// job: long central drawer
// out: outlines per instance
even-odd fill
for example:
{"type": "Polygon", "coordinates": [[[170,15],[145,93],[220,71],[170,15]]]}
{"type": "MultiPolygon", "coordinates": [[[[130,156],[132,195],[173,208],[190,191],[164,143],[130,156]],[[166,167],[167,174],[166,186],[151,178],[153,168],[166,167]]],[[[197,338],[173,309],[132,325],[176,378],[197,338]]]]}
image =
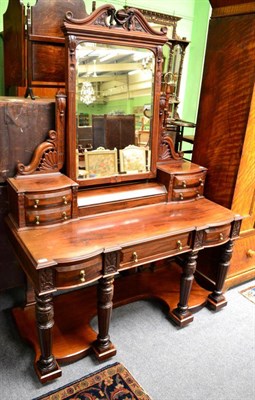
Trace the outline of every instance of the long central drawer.
{"type": "Polygon", "coordinates": [[[190,250],[191,237],[191,233],[183,233],[178,235],[170,237],[159,239],[152,241],[130,246],[125,248],[121,250],[120,265],[120,269],[125,269],[148,263],[154,261],[184,252],[190,250]]]}

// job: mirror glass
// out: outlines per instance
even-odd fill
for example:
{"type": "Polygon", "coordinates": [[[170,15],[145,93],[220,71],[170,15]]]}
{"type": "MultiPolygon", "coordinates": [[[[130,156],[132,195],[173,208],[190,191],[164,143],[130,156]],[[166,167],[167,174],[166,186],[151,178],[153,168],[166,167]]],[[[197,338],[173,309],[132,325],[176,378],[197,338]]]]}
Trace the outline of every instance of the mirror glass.
{"type": "Polygon", "coordinates": [[[153,110],[154,74],[155,60],[152,51],[145,49],[114,45],[85,42],[81,42],[77,47],[76,52],[77,61],[76,82],[76,171],[77,179],[87,179],[110,176],[118,174],[133,174],[149,172],[150,167],[151,148],[150,150],[152,113],[147,114],[146,110],[153,110]]]}
{"type": "Polygon", "coordinates": [[[166,60],[165,64],[166,68],[164,72],[164,83],[169,87],[164,89],[170,93],[169,106],[169,115],[172,119],[177,117],[177,109],[179,102],[180,77],[181,68],[182,68],[181,64],[182,56],[181,58],[182,51],[181,47],[178,43],[176,44],[170,44],[163,47],[166,49],[166,60]]]}

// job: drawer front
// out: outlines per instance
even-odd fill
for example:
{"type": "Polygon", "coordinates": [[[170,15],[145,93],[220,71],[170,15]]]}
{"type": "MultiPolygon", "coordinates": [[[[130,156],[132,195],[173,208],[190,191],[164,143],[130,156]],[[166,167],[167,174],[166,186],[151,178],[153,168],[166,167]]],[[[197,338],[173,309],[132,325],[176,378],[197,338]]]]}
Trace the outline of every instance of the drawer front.
{"type": "Polygon", "coordinates": [[[247,281],[250,279],[254,279],[255,275],[255,232],[251,230],[250,236],[245,237],[241,237],[237,240],[235,242],[233,249],[233,254],[231,260],[230,266],[227,275],[227,279],[225,282],[224,288],[227,287],[232,287],[236,285],[247,281]]]}
{"type": "Polygon", "coordinates": [[[208,246],[212,245],[219,244],[228,240],[230,235],[231,228],[231,224],[227,224],[219,227],[214,227],[206,229],[205,229],[203,237],[203,245],[208,246]]]}
{"type": "Polygon", "coordinates": [[[77,264],[73,265],[60,266],[55,268],[55,284],[56,288],[60,289],[71,288],[77,287],[98,279],[102,276],[102,256],[97,256],[85,261],[77,264]]]}
{"type": "Polygon", "coordinates": [[[183,189],[174,189],[172,195],[172,200],[175,201],[181,201],[194,199],[198,199],[203,196],[203,187],[201,186],[199,186],[195,188],[183,189]]]}
{"type": "Polygon", "coordinates": [[[206,172],[202,172],[200,173],[189,175],[175,175],[174,178],[173,184],[173,188],[178,189],[183,189],[191,187],[203,187],[204,185],[205,180],[206,172]]]}
{"type": "Polygon", "coordinates": [[[71,218],[71,204],[68,205],[63,207],[55,208],[42,209],[32,210],[26,209],[25,213],[26,225],[29,226],[40,226],[46,224],[63,222],[71,218]]]}
{"type": "Polygon", "coordinates": [[[173,255],[186,251],[190,249],[190,233],[184,233],[173,237],[160,239],[149,242],[131,246],[126,248],[121,251],[120,269],[130,268],[135,266],[140,265],[173,255]]]}
{"type": "Polygon", "coordinates": [[[32,208],[36,210],[42,208],[46,207],[61,206],[65,206],[71,203],[72,197],[72,193],[70,187],[69,189],[58,191],[47,192],[38,194],[39,193],[33,193],[25,194],[25,207],[28,208],[32,208]]]}

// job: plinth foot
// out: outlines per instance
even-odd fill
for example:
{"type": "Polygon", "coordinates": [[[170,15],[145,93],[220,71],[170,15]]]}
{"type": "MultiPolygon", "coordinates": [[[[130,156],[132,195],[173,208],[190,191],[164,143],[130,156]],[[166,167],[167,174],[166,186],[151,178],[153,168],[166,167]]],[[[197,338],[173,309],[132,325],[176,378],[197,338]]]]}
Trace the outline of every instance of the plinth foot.
{"type": "Polygon", "coordinates": [[[48,369],[44,369],[40,368],[39,363],[40,362],[36,362],[35,365],[35,370],[38,377],[41,383],[43,384],[47,382],[58,378],[62,375],[62,371],[57,362],[56,360],[54,369],[50,370],[48,369]]]}
{"type": "Polygon", "coordinates": [[[211,295],[209,295],[207,299],[207,303],[206,304],[207,308],[208,308],[214,311],[218,311],[219,310],[227,305],[227,301],[223,295],[217,298],[216,298],[211,295]]]}
{"type": "Polygon", "coordinates": [[[93,345],[93,347],[92,347],[96,357],[99,361],[107,359],[116,355],[117,351],[114,345],[110,342],[107,348],[103,348],[98,345],[97,340],[93,345]]]}
{"type": "Polygon", "coordinates": [[[178,309],[178,307],[171,312],[169,313],[169,317],[172,322],[174,322],[174,324],[182,328],[189,324],[189,323],[193,321],[194,317],[192,313],[189,311],[184,312],[186,313],[180,313],[178,309]]]}

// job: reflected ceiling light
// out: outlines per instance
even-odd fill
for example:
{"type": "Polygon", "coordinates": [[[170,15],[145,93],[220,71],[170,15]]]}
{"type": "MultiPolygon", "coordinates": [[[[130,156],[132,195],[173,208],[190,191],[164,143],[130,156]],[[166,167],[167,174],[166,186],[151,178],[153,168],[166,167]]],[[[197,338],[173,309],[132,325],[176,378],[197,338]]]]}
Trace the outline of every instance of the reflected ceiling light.
{"type": "Polygon", "coordinates": [[[80,100],[87,105],[88,105],[94,102],[96,99],[93,87],[91,83],[92,82],[86,82],[86,81],[82,83],[81,91],[80,96],[80,100]]]}

